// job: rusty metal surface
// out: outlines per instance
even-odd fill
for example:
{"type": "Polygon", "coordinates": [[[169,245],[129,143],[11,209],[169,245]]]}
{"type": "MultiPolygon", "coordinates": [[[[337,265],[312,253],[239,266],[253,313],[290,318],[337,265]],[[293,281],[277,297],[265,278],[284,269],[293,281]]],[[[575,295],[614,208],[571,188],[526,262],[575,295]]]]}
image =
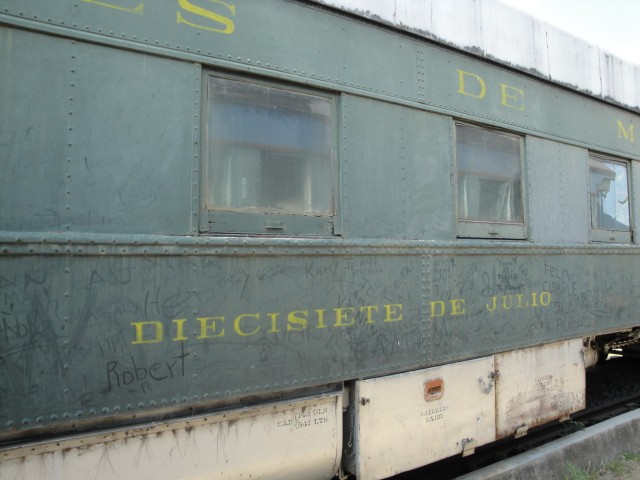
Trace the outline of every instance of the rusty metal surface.
{"type": "Polygon", "coordinates": [[[480,359],[397,375],[356,382],[355,395],[356,429],[354,469],[359,479],[383,478],[424,465],[490,442],[495,439],[495,397],[493,376],[494,366],[492,357],[480,359]]]}
{"type": "Polygon", "coordinates": [[[103,432],[96,434],[63,438],[49,442],[33,443],[16,448],[0,452],[0,479],[63,480],[94,478],[127,478],[184,479],[205,478],[209,479],[252,478],[279,480],[317,479],[330,478],[336,473],[341,457],[342,417],[342,393],[255,408],[228,411],[222,414],[192,417],[188,420],[148,425],[144,427],[103,432]]]}
{"type": "Polygon", "coordinates": [[[582,354],[582,339],[575,339],[521,350],[517,350],[496,355],[496,367],[499,377],[496,393],[496,438],[502,438],[514,434],[525,433],[527,429],[555,419],[562,418],[585,407],[585,370],[582,354]]]}

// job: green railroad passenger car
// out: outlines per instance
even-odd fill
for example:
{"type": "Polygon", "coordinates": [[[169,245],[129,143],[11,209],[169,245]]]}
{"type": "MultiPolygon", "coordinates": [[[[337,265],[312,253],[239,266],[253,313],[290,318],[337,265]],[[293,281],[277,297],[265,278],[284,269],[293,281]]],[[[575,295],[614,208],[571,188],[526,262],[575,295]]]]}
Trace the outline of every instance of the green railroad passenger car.
{"type": "Polygon", "coordinates": [[[507,45],[523,25],[537,32],[546,27],[489,0],[463,1],[468,7],[447,18],[446,5],[410,0],[365,3],[357,0],[48,0],[4,0],[0,12],[0,478],[134,478],[329,478],[350,473],[360,479],[384,478],[451,456],[472,454],[475,448],[569,415],[585,406],[585,369],[612,350],[631,346],[640,339],[639,301],[640,102],[628,93],[638,91],[639,68],[614,61],[607,71],[564,73],[562,55],[590,63],[590,48],[576,56],[576,41],[557,34],[555,44],[507,45]],[[444,24],[484,25],[494,50],[442,37],[444,24]],[[513,19],[498,31],[490,18],[513,19]]]}

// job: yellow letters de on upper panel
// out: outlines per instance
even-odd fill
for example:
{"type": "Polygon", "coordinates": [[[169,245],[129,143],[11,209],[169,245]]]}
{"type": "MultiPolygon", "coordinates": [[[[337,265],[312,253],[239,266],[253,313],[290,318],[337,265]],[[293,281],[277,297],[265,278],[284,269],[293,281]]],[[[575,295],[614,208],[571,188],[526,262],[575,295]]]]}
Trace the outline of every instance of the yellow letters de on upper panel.
{"type": "MultiPolygon", "coordinates": [[[[463,95],[482,100],[487,96],[487,83],[481,76],[464,70],[457,70],[458,76],[458,93],[463,95]]],[[[524,101],[525,93],[524,89],[500,82],[499,84],[500,90],[500,105],[504,107],[514,109],[520,111],[525,111],[525,106],[524,101]]]]}

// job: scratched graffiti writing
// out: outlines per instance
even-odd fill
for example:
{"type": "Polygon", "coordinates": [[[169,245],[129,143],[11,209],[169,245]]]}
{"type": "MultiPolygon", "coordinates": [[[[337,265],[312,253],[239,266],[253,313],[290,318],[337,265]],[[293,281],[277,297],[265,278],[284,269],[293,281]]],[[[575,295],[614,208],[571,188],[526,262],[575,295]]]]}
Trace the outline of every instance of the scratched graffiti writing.
{"type": "Polygon", "coordinates": [[[636,288],[633,272],[598,261],[580,263],[571,258],[540,260],[515,257],[432,257],[428,260],[418,256],[252,257],[245,259],[206,256],[152,257],[130,256],[87,257],[3,258],[0,279],[0,405],[11,419],[34,419],[34,412],[46,412],[44,423],[66,421],[128,404],[140,409],[164,399],[227,398],[249,389],[256,392],[314,384],[382,371],[390,365],[413,365],[448,360],[554,336],[560,331],[585,332],[594,325],[624,324],[637,301],[623,291],[607,292],[616,269],[636,288]]]}
{"type": "Polygon", "coordinates": [[[485,271],[482,276],[483,290],[482,288],[482,296],[489,297],[505,293],[510,293],[522,291],[525,287],[524,280],[522,273],[517,267],[514,262],[500,262],[499,266],[491,268],[489,271],[485,271]]]}
{"type": "Polygon", "coordinates": [[[132,388],[138,389],[143,393],[147,393],[152,391],[155,384],[180,377],[185,377],[186,367],[186,358],[191,354],[183,353],[167,360],[148,362],[144,362],[132,355],[127,358],[121,358],[117,360],[112,360],[107,363],[105,368],[107,388],[109,392],[115,389],[125,389],[130,392],[132,388]]]}
{"type": "Polygon", "coordinates": [[[250,385],[261,390],[266,385],[289,381],[291,385],[327,378],[340,378],[353,368],[370,370],[389,362],[407,362],[424,351],[419,306],[404,307],[404,303],[420,297],[419,263],[360,257],[312,259],[301,257],[253,259],[247,262],[211,257],[48,257],[46,261],[3,258],[0,276],[0,381],[4,393],[0,403],[9,417],[24,420],[27,429],[38,410],[41,423],[68,421],[111,413],[116,406],[148,406],[167,398],[189,399],[206,395],[230,395],[250,385]],[[167,342],[144,343],[155,338],[157,322],[164,325],[167,342]],[[139,321],[142,342],[135,343],[139,321]]]}

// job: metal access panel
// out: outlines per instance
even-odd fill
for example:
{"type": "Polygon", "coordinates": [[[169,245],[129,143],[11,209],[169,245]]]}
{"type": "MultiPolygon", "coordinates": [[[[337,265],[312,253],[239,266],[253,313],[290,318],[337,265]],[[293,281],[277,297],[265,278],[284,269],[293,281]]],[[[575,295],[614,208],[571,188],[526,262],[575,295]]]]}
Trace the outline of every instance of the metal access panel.
{"type": "Polygon", "coordinates": [[[479,359],[396,375],[357,382],[355,392],[355,465],[351,465],[359,480],[385,478],[456,454],[471,453],[476,446],[492,442],[495,438],[495,393],[493,382],[494,363],[493,356],[479,359]]]}
{"type": "Polygon", "coordinates": [[[341,457],[342,421],[342,393],[334,394],[199,417],[169,423],[71,438],[0,451],[0,480],[27,478],[31,480],[77,480],[91,478],[114,479],[138,478],[171,479],[238,479],[242,478],[283,480],[316,479],[331,478],[337,471],[341,457]]]}
{"type": "Polygon", "coordinates": [[[496,432],[499,439],[513,434],[522,435],[531,427],[564,417],[585,407],[585,369],[581,354],[582,348],[582,339],[571,340],[503,353],[496,356],[496,367],[499,377],[496,390],[496,432]]]}

